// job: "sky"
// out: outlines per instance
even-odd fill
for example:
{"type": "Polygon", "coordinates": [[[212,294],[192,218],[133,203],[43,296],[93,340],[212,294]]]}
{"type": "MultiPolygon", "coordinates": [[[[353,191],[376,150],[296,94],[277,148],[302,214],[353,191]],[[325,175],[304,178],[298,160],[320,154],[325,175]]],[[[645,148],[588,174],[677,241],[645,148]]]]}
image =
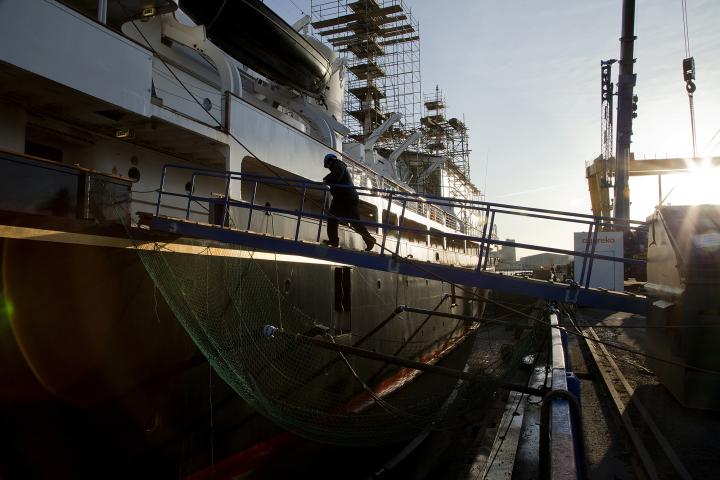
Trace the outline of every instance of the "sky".
{"type": "MultiPolygon", "coordinates": [[[[591,213],[584,164],[600,154],[600,60],[619,58],[622,0],[555,0],[547,3],[534,0],[404,0],[420,27],[421,74],[423,94],[439,86],[446,96],[449,116],[465,116],[470,135],[472,180],[485,192],[487,201],[587,213],[591,213]]],[[[681,0],[637,0],[636,12],[635,70],[637,74],[638,116],[634,121],[632,150],[637,158],[692,157],[692,144],[688,100],[682,75],[682,60],[685,56],[681,0]]],[[[720,128],[720,14],[720,0],[687,0],[690,53],[695,57],[697,76],[694,96],[698,154],[720,156],[720,133],[704,148],[720,128]]],[[[663,178],[664,195],[675,186],[665,202],[674,203],[720,203],[719,172],[677,175],[663,178]]],[[[572,249],[572,226],[547,223],[538,226],[510,218],[498,218],[499,237],[572,249]]],[[[646,219],[658,202],[657,177],[631,177],[631,219],[646,219]]],[[[268,0],[264,2],[291,23],[310,10],[310,0],[268,0]]]]}

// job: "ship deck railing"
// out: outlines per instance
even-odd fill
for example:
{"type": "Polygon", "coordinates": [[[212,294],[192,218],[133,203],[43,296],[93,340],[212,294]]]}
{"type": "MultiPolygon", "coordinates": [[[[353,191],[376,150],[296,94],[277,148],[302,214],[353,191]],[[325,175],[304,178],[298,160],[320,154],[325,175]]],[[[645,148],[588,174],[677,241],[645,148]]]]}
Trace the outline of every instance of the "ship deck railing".
{"type": "MultiPolygon", "coordinates": [[[[155,227],[207,238],[240,243],[246,242],[266,248],[280,248],[312,256],[341,257],[344,263],[378,269],[398,269],[401,238],[405,236],[426,236],[428,243],[433,236],[440,246],[455,242],[477,248],[477,260],[472,267],[456,267],[422,262],[426,268],[435,269],[439,267],[463,271],[461,276],[465,281],[469,272],[490,275],[489,261],[492,247],[505,246],[582,258],[581,270],[575,280],[564,286],[575,291],[562,297],[566,300],[579,299],[578,290],[611,293],[619,293],[589,287],[595,261],[606,261],[627,264],[645,264],[644,260],[599,254],[595,252],[599,232],[604,230],[621,229],[628,231],[647,229],[646,223],[639,221],[619,221],[613,218],[592,215],[458,198],[425,195],[395,190],[337,185],[332,187],[354,189],[360,198],[382,207],[378,221],[334,217],[341,223],[358,223],[380,232],[378,242],[380,249],[379,255],[346,250],[338,255],[307,248],[269,242],[266,234],[262,243],[253,242],[238,235],[259,235],[251,230],[253,215],[258,213],[279,214],[295,220],[294,235],[290,238],[278,238],[285,242],[308,245],[307,241],[300,238],[301,225],[305,221],[317,222],[314,241],[320,242],[323,225],[331,216],[326,210],[331,187],[325,183],[291,178],[265,176],[252,173],[212,170],[183,165],[164,165],[154,216],[150,222],[155,227]],[[498,239],[493,234],[496,218],[500,214],[555,222],[570,223],[586,229],[585,249],[581,251],[498,239]],[[286,208],[256,203],[259,186],[269,186],[297,192],[297,208],[286,208]],[[195,202],[211,204],[221,207],[222,219],[217,224],[201,226],[190,219],[190,207],[195,202]],[[481,220],[478,228],[472,229],[466,226],[469,222],[458,221],[458,230],[444,225],[432,228],[432,213],[435,209],[443,211],[449,210],[467,218],[474,216],[481,220]],[[184,170],[190,173],[189,189],[183,192],[171,191],[166,187],[166,178],[170,170],[184,170]],[[184,198],[186,202],[185,219],[161,216],[164,197],[184,198]],[[198,179],[203,177],[221,179],[225,191],[217,196],[194,194],[198,179]],[[229,222],[231,209],[247,210],[247,225],[230,227],[229,222]],[[236,181],[250,188],[249,201],[231,198],[231,187],[236,181]],[[425,230],[404,225],[411,211],[430,220],[425,230]],[[392,216],[397,211],[396,223],[387,222],[392,216]],[[386,257],[392,257],[393,262],[388,262],[386,257]],[[370,257],[386,260],[380,262],[370,257]],[[188,228],[181,228],[184,222],[188,228]]],[[[642,311],[643,307],[633,305],[627,311],[642,311]]],[[[428,277],[415,268],[407,270],[428,277]]],[[[530,279],[512,278],[519,283],[530,279]]],[[[538,292],[534,287],[529,291],[538,292]]]]}

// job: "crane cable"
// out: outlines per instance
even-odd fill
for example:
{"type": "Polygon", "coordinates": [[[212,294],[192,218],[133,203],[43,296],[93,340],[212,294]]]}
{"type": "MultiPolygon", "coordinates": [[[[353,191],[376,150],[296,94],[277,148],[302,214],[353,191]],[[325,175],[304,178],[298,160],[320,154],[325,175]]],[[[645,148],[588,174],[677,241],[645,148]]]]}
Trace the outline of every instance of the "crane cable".
{"type": "Polygon", "coordinates": [[[683,19],[683,29],[684,45],[686,57],[690,57],[690,53],[689,32],[687,18],[687,0],[681,0],[683,19]]]}
{"type": "Polygon", "coordinates": [[[695,78],[695,66],[694,59],[690,54],[690,46],[687,7],[687,0],[681,0],[683,21],[683,34],[685,53],[685,58],[683,61],[683,76],[686,83],[686,90],[688,95],[690,114],[693,152],[693,158],[697,158],[696,141],[696,132],[694,106],[694,92],[696,91],[695,78]]]}

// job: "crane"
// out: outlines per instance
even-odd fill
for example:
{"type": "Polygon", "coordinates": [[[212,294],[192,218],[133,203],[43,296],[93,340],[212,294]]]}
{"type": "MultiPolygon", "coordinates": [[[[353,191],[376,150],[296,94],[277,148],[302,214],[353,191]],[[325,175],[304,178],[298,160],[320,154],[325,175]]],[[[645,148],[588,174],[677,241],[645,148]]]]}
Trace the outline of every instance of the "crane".
{"type": "MultiPolygon", "coordinates": [[[[693,157],[688,159],[682,158],[670,158],[646,160],[636,160],[630,149],[633,119],[637,117],[637,107],[638,97],[633,92],[636,81],[636,75],[633,70],[634,61],[633,54],[635,37],[634,32],[635,0],[624,0],[623,5],[620,68],[618,78],[617,93],[612,82],[612,65],[618,60],[612,59],[601,62],[601,154],[585,166],[593,214],[599,216],[613,217],[623,220],[629,219],[630,194],[629,187],[629,176],[657,175],[659,188],[659,204],[662,203],[661,183],[663,174],[687,172],[698,166],[720,167],[720,156],[707,159],[695,157],[694,119],[691,115],[693,125],[693,157]],[[615,157],[611,156],[613,137],[613,95],[618,96],[617,115],[617,129],[615,157]],[[610,197],[610,188],[614,188],[614,202],[610,197]]],[[[685,47],[688,58],[683,59],[683,73],[692,108],[692,94],[695,90],[694,77],[694,59],[689,56],[689,47],[685,47]]]]}

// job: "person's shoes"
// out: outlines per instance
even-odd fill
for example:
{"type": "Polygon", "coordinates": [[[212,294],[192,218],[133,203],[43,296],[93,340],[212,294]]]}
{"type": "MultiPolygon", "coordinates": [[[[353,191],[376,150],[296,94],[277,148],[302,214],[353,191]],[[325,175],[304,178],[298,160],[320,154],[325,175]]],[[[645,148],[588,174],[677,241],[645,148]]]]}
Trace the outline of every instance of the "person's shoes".
{"type": "Polygon", "coordinates": [[[372,237],[370,237],[365,239],[366,246],[365,251],[371,251],[374,247],[376,244],[376,240],[372,237]]]}
{"type": "Polygon", "coordinates": [[[327,246],[332,247],[338,247],[339,243],[340,242],[336,241],[334,242],[327,239],[326,239],[321,242],[327,246]]]}

